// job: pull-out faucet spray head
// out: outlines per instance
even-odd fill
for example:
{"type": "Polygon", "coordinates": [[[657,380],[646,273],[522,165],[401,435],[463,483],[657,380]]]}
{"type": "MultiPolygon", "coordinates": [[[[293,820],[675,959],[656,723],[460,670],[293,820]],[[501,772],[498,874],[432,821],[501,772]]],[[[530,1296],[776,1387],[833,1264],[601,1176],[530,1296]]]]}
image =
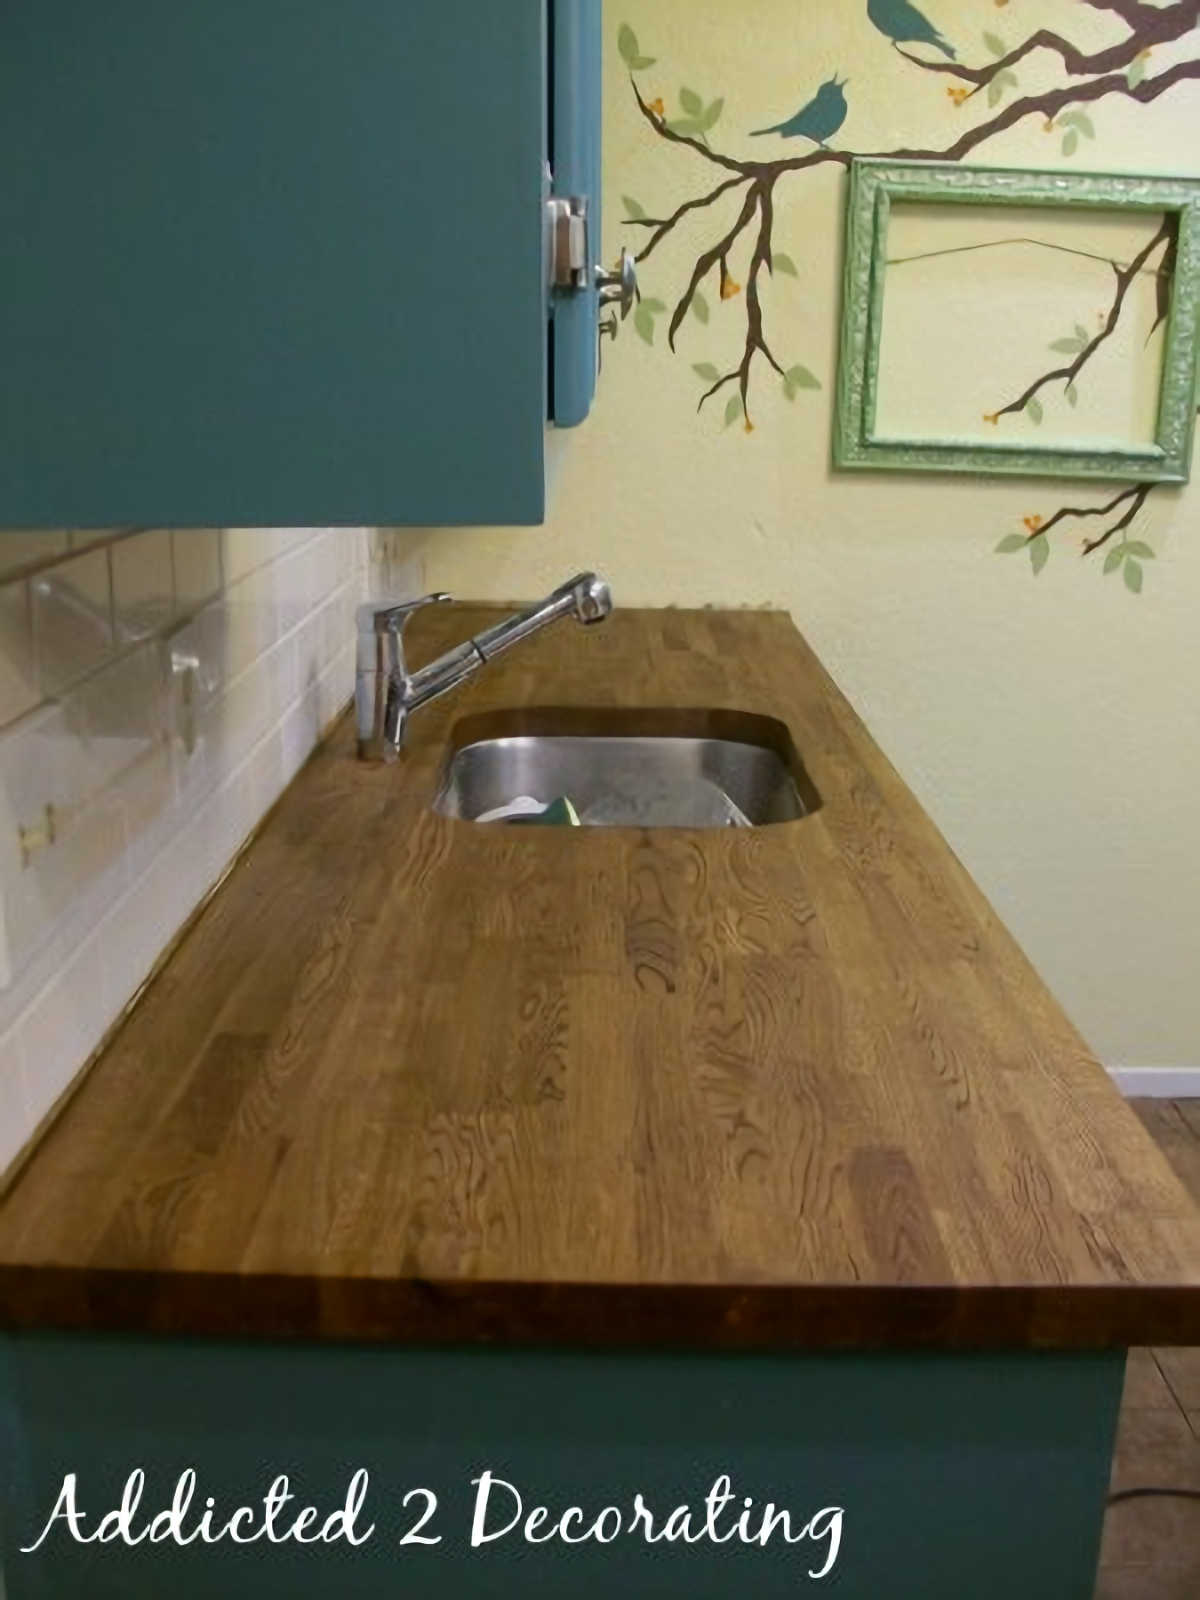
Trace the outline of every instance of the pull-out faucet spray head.
{"type": "Polygon", "coordinates": [[[393,761],[402,747],[407,719],[413,710],[457,685],[495,655],[529,637],[563,617],[570,616],[586,626],[603,621],[612,611],[609,584],[592,572],[575,575],[539,603],[506,618],[456,646],[414,673],[409,671],[404,655],[403,630],[412,613],[426,605],[451,599],[442,592],[390,606],[364,605],[358,611],[358,657],[356,681],[356,708],[359,757],[370,760],[393,761]]]}

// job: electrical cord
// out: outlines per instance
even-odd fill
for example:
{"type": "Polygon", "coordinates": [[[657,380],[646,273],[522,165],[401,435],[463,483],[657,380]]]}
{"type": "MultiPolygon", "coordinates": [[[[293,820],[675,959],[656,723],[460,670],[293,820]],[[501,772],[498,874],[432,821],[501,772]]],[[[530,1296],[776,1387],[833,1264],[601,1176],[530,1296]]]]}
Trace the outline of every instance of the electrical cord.
{"type": "Polygon", "coordinates": [[[1162,1497],[1200,1500],[1200,1490],[1195,1489],[1152,1486],[1141,1486],[1127,1489],[1110,1494],[1105,1503],[1110,1506],[1124,1501],[1142,1498],[1162,1497]]]}

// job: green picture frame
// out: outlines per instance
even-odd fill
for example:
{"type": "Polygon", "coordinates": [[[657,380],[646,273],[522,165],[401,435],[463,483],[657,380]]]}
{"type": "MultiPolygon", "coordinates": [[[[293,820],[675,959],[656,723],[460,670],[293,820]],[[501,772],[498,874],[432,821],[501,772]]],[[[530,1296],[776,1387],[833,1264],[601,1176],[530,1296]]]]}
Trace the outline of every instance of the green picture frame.
{"type": "Polygon", "coordinates": [[[841,469],[927,471],[1147,482],[1183,483],[1188,480],[1195,421],[1197,346],[1200,335],[1200,179],[965,167],[958,164],[860,157],[851,163],[846,218],[843,302],[832,460],[841,469]],[[1159,213],[1174,220],[1174,253],[1154,438],[1145,444],[1035,443],[1026,436],[1012,442],[944,437],[900,438],[877,433],[875,425],[890,210],[895,202],[988,206],[1009,205],[1159,213]]]}

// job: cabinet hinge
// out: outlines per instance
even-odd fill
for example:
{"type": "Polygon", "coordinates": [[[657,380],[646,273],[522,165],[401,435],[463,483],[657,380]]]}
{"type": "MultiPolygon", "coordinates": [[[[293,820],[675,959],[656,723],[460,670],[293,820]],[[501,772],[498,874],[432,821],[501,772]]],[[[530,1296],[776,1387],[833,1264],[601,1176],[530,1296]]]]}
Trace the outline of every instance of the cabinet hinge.
{"type": "Polygon", "coordinates": [[[546,201],[546,224],[550,287],[575,291],[589,286],[588,200],[586,196],[555,197],[546,201]]]}

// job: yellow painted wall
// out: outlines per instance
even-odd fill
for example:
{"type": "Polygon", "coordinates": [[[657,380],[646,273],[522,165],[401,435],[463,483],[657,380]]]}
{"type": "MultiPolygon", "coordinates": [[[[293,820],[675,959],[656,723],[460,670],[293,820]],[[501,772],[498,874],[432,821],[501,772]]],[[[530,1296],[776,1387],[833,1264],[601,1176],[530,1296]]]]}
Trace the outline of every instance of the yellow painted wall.
{"type": "MultiPolygon", "coordinates": [[[[594,416],[576,436],[555,438],[553,510],[544,529],[398,535],[400,553],[420,558],[425,584],[473,597],[533,597],[579,567],[593,566],[610,578],[617,603],[786,607],[1096,1049],[1110,1065],[1200,1065],[1200,490],[1153,492],[1136,531],[1155,548],[1140,596],[1078,552],[1085,525],[1068,525],[1036,579],[1024,555],[995,555],[997,539],[1062,503],[1098,504],[1106,494],[1072,484],[833,474],[829,465],[844,174],[828,165],[779,180],[774,244],[794,258],[799,274],[763,288],[767,331],[785,361],[808,364],[823,386],[788,402],[757,368],[750,396],[756,429],[722,428],[722,405],[697,417],[694,362],[735,360],[746,321],[743,295],[720,302],[709,283],[710,325],[686,321],[677,357],[666,352],[664,315],[649,346],[627,325],[606,363],[594,416]]],[[[749,139],[749,130],[788,116],[830,74],[849,74],[847,119],[832,144],[857,151],[947,147],[964,128],[991,115],[982,95],[958,108],[947,92],[957,81],[908,64],[867,21],[865,4],[756,0],[753,7],[679,0],[610,0],[606,16],[606,251],[645,232],[620,226],[626,193],[657,216],[717,181],[701,158],[660,138],[637,111],[615,40],[627,20],[655,66],[637,74],[645,95],[676,115],[681,86],[726,101],[711,142],[738,157],[791,153],[776,139],[749,139]]],[[[979,147],[976,163],[1181,174],[1200,171],[1200,82],[1184,83],[1149,105],[1110,94],[1088,108],[1097,136],[1064,157],[1061,130],[1033,116],[979,147]]],[[[1042,25],[1093,49],[1124,36],[1121,20],[1074,0],[932,0],[923,8],[969,63],[987,62],[984,29],[1014,45],[1042,25]]],[[[691,264],[729,211],[701,212],[641,269],[643,292],[674,305],[691,264]]],[[[1021,96],[1064,81],[1054,57],[1041,52],[1018,67],[1021,96]]],[[[1200,50],[1196,33],[1148,57],[1148,76],[1200,50]]],[[[743,283],[746,255],[735,253],[730,270],[743,283]]]]}

